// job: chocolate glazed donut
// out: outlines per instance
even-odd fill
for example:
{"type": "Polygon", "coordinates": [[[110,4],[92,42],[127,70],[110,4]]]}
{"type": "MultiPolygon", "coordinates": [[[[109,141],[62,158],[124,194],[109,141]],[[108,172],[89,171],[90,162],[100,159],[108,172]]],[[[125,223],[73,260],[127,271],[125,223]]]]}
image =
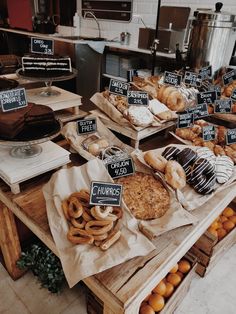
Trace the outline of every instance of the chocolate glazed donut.
{"type": "Polygon", "coordinates": [[[179,149],[173,146],[171,146],[167,147],[163,152],[162,155],[165,159],[170,160],[177,160],[178,154],[179,156],[180,151],[179,149]]]}
{"type": "Polygon", "coordinates": [[[196,160],[197,158],[197,153],[191,149],[189,148],[185,148],[178,154],[177,161],[181,164],[185,171],[187,171],[188,166],[192,165],[196,160]]]}
{"type": "Polygon", "coordinates": [[[216,181],[216,176],[214,168],[206,159],[200,158],[194,163],[191,174],[191,178],[190,180],[191,184],[196,191],[197,192],[201,194],[207,194],[211,193],[214,189],[214,188],[216,181]]]}

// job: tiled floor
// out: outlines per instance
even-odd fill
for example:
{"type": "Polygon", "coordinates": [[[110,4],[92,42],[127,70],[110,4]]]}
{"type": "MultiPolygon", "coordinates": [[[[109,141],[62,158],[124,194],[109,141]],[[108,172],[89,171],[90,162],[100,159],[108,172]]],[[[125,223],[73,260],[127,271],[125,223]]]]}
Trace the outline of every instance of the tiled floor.
{"type": "MultiPolygon", "coordinates": [[[[55,295],[51,294],[45,289],[41,289],[35,278],[29,272],[22,278],[15,282],[11,280],[4,268],[0,265],[0,313],[13,314],[26,314],[30,313],[37,314],[86,314],[85,299],[84,292],[79,285],[70,290],[66,287],[61,295],[55,295]]],[[[236,308],[236,244],[220,261],[208,276],[203,279],[196,277],[193,281],[189,292],[175,314],[236,314],[236,308]]]]}

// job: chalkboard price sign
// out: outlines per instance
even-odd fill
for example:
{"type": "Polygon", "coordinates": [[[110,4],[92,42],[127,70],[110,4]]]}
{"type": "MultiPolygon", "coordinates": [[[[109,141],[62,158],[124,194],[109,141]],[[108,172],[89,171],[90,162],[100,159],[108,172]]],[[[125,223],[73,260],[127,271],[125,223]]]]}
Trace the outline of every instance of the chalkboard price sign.
{"type": "Polygon", "coordinates": [[[229,84],[235,80],[236,80],[236,70],[232,70],[228,72],[222,76],[224,85],[228,85],[229,84]]]}
{"type": "Polygon", "coordinates": [[[5,91],[0,93],[0,104],[3,112],[5,112],[22,108],[27,106],[28,104],[26,98],[25,88],[20,88],[18,89],[14,89],[5,91]]]}
{"type": "Polygon", "coordinates": [[[236,102],[236,88],[232,91],[231,98],[234,102],[235,100],[236,102]]]}
{"type": "Polygon", "coordinates": [[[107,169],[110,175],[113,179],[116,178],[127,176],[133,174],[135,170],[134,167],[133,163],[132,158],[128,158],[126,159],[114,161],[110,163],[106,164],[107,169]]]}
{"type": "Polygon", "coordinates": [[[88,119],[78,120],[77,123],[77,132],[79,135],[93,133],[97,131],[97,125],[96,118],[90,118],[92,119],[88,119]]]}
{"type": "Polygon", "coordinates": [[[196,87],[200,87],[202,83],[202,79],[201,75],[197,74],[198,73],[186,71],[185,74],[184,78],[183,80],[185,84],[191,86],[196,87]]]}
{"type": "Polygon", "coordinates": [[[121,202],[122,194],[122,185],[109,183],[101,182],[97,182],[93,181],[91,185],[90,194],[90,204],[93,205],[115,206],[120,206],[121,202]]]}
{"type": "Polygon", "coordinates": [[[232,100],[230,99],[219,99],[221,100],[216,100],[215,102],[214,109],[214,113],[219,113],[223,114],[227,113],[231,113],[232,109],[232,100]]]}
{"type": "Polygon", "coordinates": [[[226,139],[227,145],[234,144],[236,143],[236,129],[229,129],[227,130],[226,139]]]}
{"type": "Polygon", "coordinates": [[[198,105],[195,107],[194,114],[194,120],[201,119],[203,117],[205,117],[209,115],[208,110],[207,104],[205,102],[204,104],[198,105]]]}
{"type": "Polygon", "coordinates": [[[54,51],[54,44],[53,40],[37,38],[31,38],[31,52],[34,53],[50,55],[53,55],[54,51]]]}
{"type": "Polygon", "coordinates": [[[127,95],[130,85],[127,83],[117,80],[112,79],[110,80],[109,89],[110,93],[127,97],[127,95]]]}
{"type": "Polygon", "coordinates": [[[207,125],[209,126],[203,126],[202,131],[203,140],[206,141],[210,141],[215,140],[216,134],[215,130],[215,126],[211,125],[207,125]]]}
{"type": "Polygon", "coordinates": [[[217,95],[216,91],[209,91],[211,92],[206,92],[198,93],[197,96],[197,102],[199,105],[202,104],[214,104],[215,100],[217,99],[217,95]]]}
{"type": "Polygon", "coordinates": [[[193,126],[194,118],[194,114],[192,113],[182,113],[184,114],[179,114],[178,119],[177,128],[188,128],[193,126]]]}
{"type": "Polygon", "coordinates": [[[210,64],[209,66],[201,68],[199,71],[200,77],[201,75],[202,80],[206,80],[211,78],[212,76],[212,67],[210,64]]]}
{"type": "Polygon", "coordinates": [[[165,71],[164,76],[164,83],[167,84],[171,85],[176,86],[180,85],[182,80],[182,76],[175,73],[169,72],[170,71],[165,71]]]}
{"type": "Polygon", "coordinates": [[[127,96],[128,104],[131,105],[137,105],[148,106],[149,102],[149,97],[147,92],[139,91],[128,91],[127,96]]]}

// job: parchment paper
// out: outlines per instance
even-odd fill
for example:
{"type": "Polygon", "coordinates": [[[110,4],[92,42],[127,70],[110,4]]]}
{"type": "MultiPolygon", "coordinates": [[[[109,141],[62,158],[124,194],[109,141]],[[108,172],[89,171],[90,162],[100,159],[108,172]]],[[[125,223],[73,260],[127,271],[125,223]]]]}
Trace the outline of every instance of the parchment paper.
{"type": "MultiPolygon", "coordinates": [[[[189,211],[191,211],[201,206],[205,203],[217,193],[227,188],[231,185],[236,181],[236,166],[234,166],[234,168],[233,173],[231,177],[226,183],[222,184],[216,184],[216,189],[210,194],[204,195],[197,193],[188,183],[181,191],[179,190],[176,191],[177,198],[179,201],[183,206],[183,207],[189,211]]],[[[197,146],[185,145],[172,144],[165,147],[153,150],[156,154],[161,155],[165,148],[169,146],[173,146],[178,148],[181,150],[188,147],[192,149],[192,150],[196,150],[198,148],[197,146]]],[[[145,161],[143,157],[144,153],[140,151],[139,151],[135,153],[139,161],[144,165],[150,169],[150,167],[145,161]]]]}
{"type": "Polygon", "coordinates": [[[49,224],[56,246],[58,250],[64,272],[70,288],[81,280],[94,274],[98,273],[128,260],[136,256],[144,256],[156,248],[138,229],[138,223],[127,210],[123,210],[124,214],[121,221],[121,239],[106,251],[102,251],[98,248],[92,245],[75,245],[67,240],[68,224],[64,216],[60,203],[72,193],[85,188],[89,190],[91,181],[96,181],[113,182],[102,162],[96,158],[92,160],[80,167],[73,167],[69,169],[62,169],[55,173],[47,184],[43,187],[43,192],[46,202],[47,213],[49,224]]]}

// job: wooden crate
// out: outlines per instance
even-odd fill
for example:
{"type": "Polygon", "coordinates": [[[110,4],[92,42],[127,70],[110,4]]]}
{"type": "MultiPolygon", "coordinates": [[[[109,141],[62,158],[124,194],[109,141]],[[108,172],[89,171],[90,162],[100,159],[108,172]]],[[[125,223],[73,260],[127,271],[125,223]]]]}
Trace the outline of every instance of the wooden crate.
{"type": "MultiPolygon", "coordinates": [[[[236,226],[232,231],[227,234],[223,239],[217,242],[217,238],[213,235],[206,231],[195,244],[190,250],[191,253],[197,257],[198,261],[196,268],[196,272],[202,277],[208,274],[210,271],[217,263],[226,251],[228,251],[236,242],[236,226]]],[[[228,206],[236,210],[236,200],[233,200],[228,206]]]]}
{"type": "MultiPolygon", "coordinates": [[[[191,269],[184,278],[181,283],[176,289],[172,295],[168,300],[165,305],[164,309],[159,313],[164,314],[168,314],[173,313],[182,301],[190,287],[191,281],[195,274],[195,270],[197,261],[196,257],[192,254],[191,253],[187,253],[183,258],[189,261],[191,265],[191,269]]],[[[95,295],[91,290],[87,289],[87,297],[86,295],[87,303],[87,313],[90,314],[100,314],[104,313],[104,306],[102,301],[98,298],[95,295]]]]}

